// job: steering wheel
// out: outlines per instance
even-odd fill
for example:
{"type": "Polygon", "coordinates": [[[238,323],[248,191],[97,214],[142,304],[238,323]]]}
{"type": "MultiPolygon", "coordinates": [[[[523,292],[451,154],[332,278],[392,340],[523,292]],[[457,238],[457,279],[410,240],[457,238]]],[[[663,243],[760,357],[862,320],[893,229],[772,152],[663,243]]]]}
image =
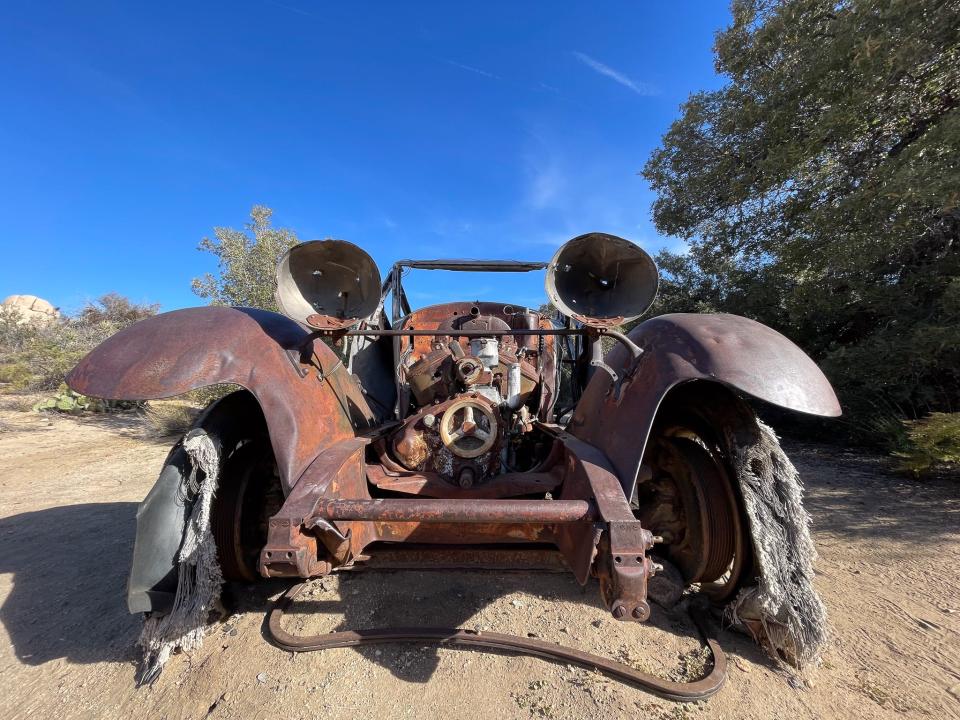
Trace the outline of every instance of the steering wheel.
{"type": "Polygon", "coordinates": [[[494,411],[482,402],[467,398],[456,401],[447,407],[443,414],[440,424],[440,434],[442,442],[454,454],[463,458],[475,458],[488,451],[493,445],[497,436],[498,426],[494,411]]]}

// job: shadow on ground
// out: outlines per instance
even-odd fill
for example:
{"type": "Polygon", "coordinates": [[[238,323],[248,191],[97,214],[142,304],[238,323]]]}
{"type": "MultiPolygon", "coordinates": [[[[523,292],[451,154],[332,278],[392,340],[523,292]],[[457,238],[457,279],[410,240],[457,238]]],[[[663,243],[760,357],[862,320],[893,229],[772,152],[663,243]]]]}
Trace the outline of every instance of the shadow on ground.
{"type": "Polygon", "coordinates": [[[892,461],[886,456],[825,446],[785,442],[785,448],[799,471],[805,488],[805,505],[813,517],[813,530],[850,538],[894,540],[922,545],[932,542],[943,536],[960,534],[960,478],[940,477],[928,480],[919,480],[894,472],[892,461]]]}
{"type": "Polygon", "coordinates": [[[12,573],[12,589],[0,610],[0,618],[10,638],[18,660],[31,665],[37,665],[62,657],[74,663],[92,663],[102,661],[136,661],[135,643],[139,632],[140,619],[128,614],[125,604],[125,586],[135,533],[136,502],[71,505],[25,513],[0,519],[0,573],[12,573]]]}

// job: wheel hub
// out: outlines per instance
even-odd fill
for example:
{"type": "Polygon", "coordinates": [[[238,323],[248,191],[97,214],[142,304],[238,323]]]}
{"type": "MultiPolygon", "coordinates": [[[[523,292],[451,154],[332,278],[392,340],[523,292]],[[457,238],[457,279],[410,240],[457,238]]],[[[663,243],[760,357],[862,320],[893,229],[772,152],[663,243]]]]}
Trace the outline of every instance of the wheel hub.
{"type": "Polygon", "coordinates": [[[749,566],[750,546],[734,489],[728,472],[722,460],[691,434],[662,437],[653,450],[653,475],[638,486],[638,512],[644,525],[664,538],[665,555],[680,571],[687,584],[700,583],[705,591],[721,600],[734,592],[745,569],[749,566]]]}

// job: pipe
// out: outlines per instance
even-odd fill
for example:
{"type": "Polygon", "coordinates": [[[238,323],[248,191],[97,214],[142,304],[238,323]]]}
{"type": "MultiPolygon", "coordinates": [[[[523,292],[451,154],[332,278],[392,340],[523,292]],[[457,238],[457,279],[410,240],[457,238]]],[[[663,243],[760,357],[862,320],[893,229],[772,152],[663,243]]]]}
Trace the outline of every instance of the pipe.
{"type": "Polygon", "coordinates": [[[520,363],[509,363],[508,369],[506,403],[509,408],[514,411],[518,410],[522,404],[521,389],[521,368],[520,363]]]}
{"type": "Polygon", "coordinates": [[[599,517],[593,504],[585,500],[551,500],[449,499],[329,499],[320,502],[317,507],[316,515],[332,520],[438,523],[539,523],[543,524],[558,523],[589,522],[599,517]]]}

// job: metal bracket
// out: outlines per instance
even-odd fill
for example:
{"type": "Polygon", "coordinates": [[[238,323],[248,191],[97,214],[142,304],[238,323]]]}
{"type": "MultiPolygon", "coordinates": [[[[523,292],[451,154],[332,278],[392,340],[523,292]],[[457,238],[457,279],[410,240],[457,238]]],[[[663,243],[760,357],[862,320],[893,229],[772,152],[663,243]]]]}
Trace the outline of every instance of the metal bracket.
{"type": "Polygon", "coordinates": [[[650,606],[646,599],[648,578],[652,573],[652,565],[645,552],[653,546],[653,535],[636,521],[629,522],[610,522],[600,544],[600,553],[597,559],[597,573],[600,579],[601,591],[604,600],[616,620],[643,622],[650,617],[650,606]]]}
{"type": "Polygon", "coordinates": [[[301,533],[299,524],[294,524],[289,518],[270,518],[268,529],[268,540],[260,554],[260,572],[265,577],[308,577],[325,574],[331,571],[331,563],[318,559],[316,538],[301,533]]]}
{"type": "MultiPolygon", "coordinates": [[[[592,527],[599,531],[599,538],[593,539],[587,529],[573,525],[558,528],[558,545],[573,562],[574,572],[583,567],[577,561],[576,549],[590,542],[590,549],[595,551],[587,561],[591,563],[590,570],[599,580],[603,601],[617,620],[642,622],[649,618],[650,608],[646,600],[647,578],[656,569],[645,554],[654,544],[653,534],[635,518],[618,479],[605,455],[595,447],[557,428],[551,432],[562,442],[567,451],[568,471],[560,499],[589,497],[596,505],[600,518],[592,527]]],[[[585,577],[577,576],[584,583],[585,577]]]]}
{"type": "Polygon", "coordinates": [[[619,377],[615,370],[601,359],[595,359],[590,361],[590,366],[601,369],[607,372],[611,378],[613,384],[619,385],[619,377]]]}
{"type": "Polygon", "coordinates": [[[346,564],[352,560],[350,549],[351,532],[349,529],[346,534],[341,533],[333,524],[323,517],[313,516],[304,522],[304,529],[319,532],[319,539],[335,559],[341,564],[346,564]]]}
{"type": "Polygon", "coordinates": [[[309,357],[305,361],[303,351],[299,348],[295,348],[291,349],[285,349],[284,354],[290,362],[297,374],[302,378],[306,377],[309,371],[309,357]]]}
{"type": "Polygon", "coordinates": [[[332,548],[338,548],[351,536],[342,534],[335,528],[327,528],[322,523],[309,529],[320,529],[320,537],[304,531],[315,514],[313,510],[331,482],[362,472],[362,450],[370,441],[365,438],[350,438],[334,445],[318,456],[305,471],[277,514],[269,519],[266,545],[260,552],[259,571],[265,577],[309,577],[329,573],[337,557],[332,548]],[[332,555],[321,552],[320,542],[332,555]]]}

